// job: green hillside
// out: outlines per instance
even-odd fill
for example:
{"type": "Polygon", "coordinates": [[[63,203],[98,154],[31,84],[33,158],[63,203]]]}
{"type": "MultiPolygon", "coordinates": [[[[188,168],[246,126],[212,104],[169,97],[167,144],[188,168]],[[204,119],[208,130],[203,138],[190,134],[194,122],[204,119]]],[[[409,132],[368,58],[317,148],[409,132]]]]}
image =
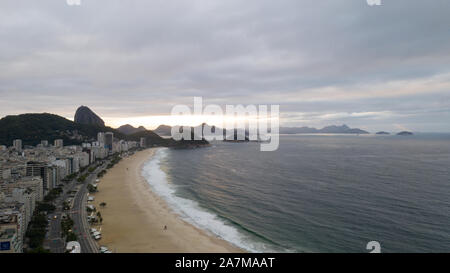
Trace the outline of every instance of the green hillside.
{"type": "Polygon", "coordinates": [[[65,118],[52,114],[44,113],[42,114],[25,114],[14,116],[6,116],[0,120],[0,145],[4,145],[11,146],[14,139],[22,139],[24,145],[35,145],[41,142],[41,140],[48,140],[50,144],[56,139],[63,139],[65,144],[65,145],[78,144],[83,142],[96,140],[98,132],[112,131],[116,137],[121,138],[125,137],[121,133],[109,127],[103,127],[92,125],[77,124],[65,118]]]}

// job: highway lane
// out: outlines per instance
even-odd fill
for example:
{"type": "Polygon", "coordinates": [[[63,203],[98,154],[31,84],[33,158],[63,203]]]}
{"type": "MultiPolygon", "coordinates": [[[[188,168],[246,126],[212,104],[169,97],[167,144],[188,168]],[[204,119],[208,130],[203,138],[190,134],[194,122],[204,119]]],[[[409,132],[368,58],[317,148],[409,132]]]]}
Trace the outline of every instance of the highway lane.
{"type": "Polygon", "coordinates": [[[87,187],[88,184],[93,184],[97,178],[97,174],[101,171],[105,169],[105,167],[110,161],[97,168],[95,172],[89,175],[86,179],[85,183],[83,184],[75,197],[74,202],[73,209],[71,214],[74,221],[74,231],[77,235],[81,248],[82,253],[99,253],[99,247],[97,243],[91,236],[89,230],[90,227],[87,221],[87,214],[86,210],[87,200],[87,196],[88,192],[87,187]]]}
{"type": "Polygon", "coordinates": [[[71,215],[74,222],[74,231],[78,237],[78,241],[80,244],[82,253],[95,253],[95,250],[92,249],[91,245],[88,240],[90,236],[86,231],[83,220],[83,215],[82,211],[86,209],[83,206],[85,197],[87,192],[85,183],[80,189],[75,197],[73,209],[71,215]]]}

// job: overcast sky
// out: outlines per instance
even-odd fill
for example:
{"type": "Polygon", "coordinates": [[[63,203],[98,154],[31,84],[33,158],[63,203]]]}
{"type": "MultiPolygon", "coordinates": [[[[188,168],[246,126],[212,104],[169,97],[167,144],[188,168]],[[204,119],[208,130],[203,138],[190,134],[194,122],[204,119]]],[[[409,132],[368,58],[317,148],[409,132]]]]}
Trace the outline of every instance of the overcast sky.
{"type": "MultiPolygon", "coordinates": [[[[279,104],[283,126],[321,126],[344,123],[371,131],[385,130],[450,131],[450,0],[382,0],[382,6],[368,6],[365,0],[308,0],[156,0],[81,0],[81,6],[68,6],[65,0],[1,0],[0,5],[0,116],[30,112],[52,112],[72,119],[78,105],[87,105],[113,126],[153,115],[168,115],[175,104],[193,104],[193,96],[202,96],[206,104],[279,104]]],[[[155,124],[141,124],[151,127],[155,124]]]]}

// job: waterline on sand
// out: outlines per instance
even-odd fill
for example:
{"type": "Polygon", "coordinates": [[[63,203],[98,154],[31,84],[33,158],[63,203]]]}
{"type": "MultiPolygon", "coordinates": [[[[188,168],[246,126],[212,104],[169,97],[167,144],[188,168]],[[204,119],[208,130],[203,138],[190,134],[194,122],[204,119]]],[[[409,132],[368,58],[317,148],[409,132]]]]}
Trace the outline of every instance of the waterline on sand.
{"type": "Polygon", "coordinates": [[[238,229],[221,219],[215,214],[202,207],[195,201],[181,197],[177,193],[176,186],[168,182],[167,174],[161,168],[162,161],[167,157],[169,150],[166,148],[160,148],[150,160],[143,165],[142,171],[142,175],[155,193],[164,199],[171,209],[185,221],[200,229],[212,234],[240,248],[250,252],[269,252],[271,251],[266,244],[255,241],[238,231],[238,229]]]}

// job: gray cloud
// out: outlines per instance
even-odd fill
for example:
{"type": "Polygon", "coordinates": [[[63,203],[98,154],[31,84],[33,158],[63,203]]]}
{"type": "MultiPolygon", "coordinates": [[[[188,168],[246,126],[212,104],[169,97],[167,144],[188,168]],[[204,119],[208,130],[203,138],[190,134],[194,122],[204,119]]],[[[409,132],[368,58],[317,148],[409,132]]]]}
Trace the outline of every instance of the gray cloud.
{"type": "Polygon", "coordinates": [[[78,105],[88,105],[101,115],[107,117],[145,116],[170,113],[172,105],[192,102],[193,96],[203,96],[206,103],[229,104],[243,103],[248,104],[268,103],[280,104],[285,125],[322,125],[333,123],[347,123],[353,126],[363,126],[370,130],[382,129],[395,130],[399,125],[421,131],[449,131],[450,106],[449,102],[450,70],[450,36],[447,29],[450,24],[450,3],[444,0],[426,1],[384,1],[381,7],[369,7],[364,0],[335,1],[263,0],[191,0],[155,1],[83,0],[80,7],[68,6],[64,0],[49,0],[37,1],[7,0],[0,3],[0,116],[28,112],[54,112],[70,118],[78,105]]]}

